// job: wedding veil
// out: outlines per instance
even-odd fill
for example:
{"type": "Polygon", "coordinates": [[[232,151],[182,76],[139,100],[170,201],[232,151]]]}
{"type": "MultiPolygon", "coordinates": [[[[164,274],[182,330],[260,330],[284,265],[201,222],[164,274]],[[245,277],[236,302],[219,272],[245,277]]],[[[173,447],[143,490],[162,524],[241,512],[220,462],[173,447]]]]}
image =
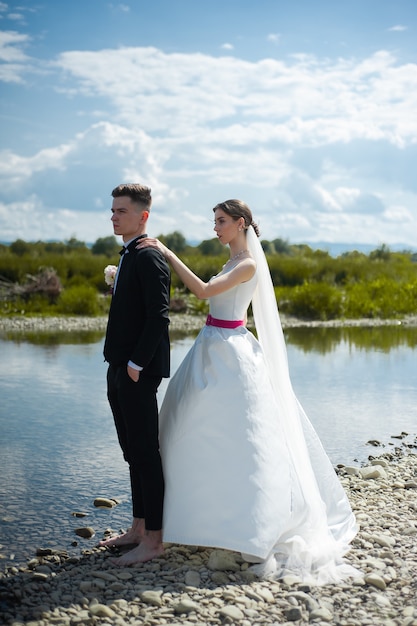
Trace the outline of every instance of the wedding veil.
{"type": "Polygon", "coordinates": [[[264,252],[254,229],[251,225],[247,232],[247,246],[257,265],[257,287],[251,301],[256,331],[266,362],[277,405],[278,415],[284,434],[291,464],[290,472],[293,485],[293,513],[290,525],[275,547],[273,553],[265,563],[253,567],[262,575],[273,575],[296,574],[302,579],[317,584],[340,580],[348,576],[357,576],[359,572],[342,561],[342,556],[347,552],[349,543],[357,532],[355,519],[345,493],[313,427],[309,421],[293,390],[289,372],[286,346],[269,269],[264,252]]]}

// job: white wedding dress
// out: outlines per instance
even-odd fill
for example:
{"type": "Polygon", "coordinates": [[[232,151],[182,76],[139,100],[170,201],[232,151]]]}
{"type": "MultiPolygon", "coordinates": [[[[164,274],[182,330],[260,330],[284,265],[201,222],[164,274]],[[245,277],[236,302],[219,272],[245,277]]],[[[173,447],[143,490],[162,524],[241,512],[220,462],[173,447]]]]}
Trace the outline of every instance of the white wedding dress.
{"type": "MultiPolygon", "coordinates": [[[[243,326],[233,329],[205,325],[169,383],[160,412],[160,442],[166,483],[163,533],[165,542],[221,548],[243,553],[249,561],[258,560],[263,562],[255,567],[259,575],[279,577],[291,573],[310,583],[321,584],[342,579],[357,573],[341,559],[356,531],[355,519],[345,493],[313,428],[296,400],[300,430],[295,449],[283,426],[282,407],[273,390],[270,373],[263,350],[254,335],[243,326]],[[294,456],[304,455],[301,465],[294,456]]],[[[210,315],[221,320],[243,320],[257,285],[256,273],[251,280],[210,299],[210,315]]]]}

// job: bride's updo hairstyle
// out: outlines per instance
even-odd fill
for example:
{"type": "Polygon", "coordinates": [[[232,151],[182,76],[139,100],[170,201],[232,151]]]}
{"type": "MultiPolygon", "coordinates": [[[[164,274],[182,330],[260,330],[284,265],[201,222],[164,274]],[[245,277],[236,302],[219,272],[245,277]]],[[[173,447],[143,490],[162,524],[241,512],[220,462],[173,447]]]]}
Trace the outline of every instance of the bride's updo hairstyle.
{"type": "Polygon", "coordinates": [[[252,226],[258,238],[260,234],[258,226],[253,220],[252,213],[250,209],[247,204],[240,200],[236,199],[231,199],[224,202],[218,204],[213,208],[213,212],[219,209],[231,217],[236,221],[241,218],[243,218],[245,224],[244,229],[247,230],[251,226],[252,226]]]}

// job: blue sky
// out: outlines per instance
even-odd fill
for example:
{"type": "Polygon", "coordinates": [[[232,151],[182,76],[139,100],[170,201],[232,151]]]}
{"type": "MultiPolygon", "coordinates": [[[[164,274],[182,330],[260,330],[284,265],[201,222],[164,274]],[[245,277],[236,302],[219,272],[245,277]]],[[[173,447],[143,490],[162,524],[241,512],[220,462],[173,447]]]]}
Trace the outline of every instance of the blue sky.
{"type": "Polygon", "coordinates": [[[148,232],[154,236],[180,230],[190,242],[213,237],[213,205],[235,196],[249,203],[264,239],[282,238],[297,242],[345,242],[416,246],[417,218],[417,0],[351,0],[345,3],[326,0],[167,0],[112,2],[93,0],[0,2],[0,241],[66,239],[73,237],[89,243],[113,233],[110,220],[111,190],[121,182],[143,182],[153,189],[153,206],[148,232]]]}

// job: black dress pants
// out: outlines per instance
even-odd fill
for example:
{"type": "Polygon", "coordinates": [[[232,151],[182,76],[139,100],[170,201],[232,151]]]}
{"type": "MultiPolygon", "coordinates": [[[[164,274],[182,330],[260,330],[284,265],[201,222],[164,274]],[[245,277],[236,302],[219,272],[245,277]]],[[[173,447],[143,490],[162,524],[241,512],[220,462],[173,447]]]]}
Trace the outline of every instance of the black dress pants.
{"type": "Polygon", "coordinates": [[[164,482],[159,446],[157,391],[162,379],[161,377],[150,377],[140,373],[138,382],[134,382],[127,374],[127,365],[117,366],[110,364],[107,373],[107,395],[114,419],[119,442],[125,459],[129,466],[132,498],[133,518],[145,518],[145,529],[150,530],[162,530],[164,482]]]}

